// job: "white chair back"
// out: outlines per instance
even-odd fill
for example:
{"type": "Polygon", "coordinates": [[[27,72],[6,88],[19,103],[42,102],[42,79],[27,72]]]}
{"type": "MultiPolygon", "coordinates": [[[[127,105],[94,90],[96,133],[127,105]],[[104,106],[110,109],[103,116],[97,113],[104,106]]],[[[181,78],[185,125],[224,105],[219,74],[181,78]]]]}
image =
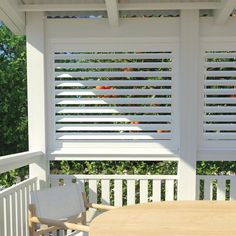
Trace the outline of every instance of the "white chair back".
{"type": "Polygon", "coordinates": [[[45,218],[52,219],[62,220],[70,218],[79,217],[81,213],[86,211],[85,207],[82,193],[82,189],[76,184],[69,184],[69,185],[54,187],[36,191],[31,192],[31,204],[34,204],[36,208],[36,215],[41,218],[45,218]]]}

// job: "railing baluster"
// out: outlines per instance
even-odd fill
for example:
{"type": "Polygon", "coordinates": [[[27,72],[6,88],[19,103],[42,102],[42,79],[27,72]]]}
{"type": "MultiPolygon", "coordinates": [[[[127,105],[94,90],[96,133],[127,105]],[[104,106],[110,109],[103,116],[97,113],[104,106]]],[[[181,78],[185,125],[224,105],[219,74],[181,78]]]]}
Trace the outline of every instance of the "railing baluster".
{"type": "Polygon", "coordinates": [[[110,204],[110,180],[106,180],[102,179],[101,182],[101,187],[102,203],[105,204],[110,204]]]}
{"type": "MultiPolygon", "coordinates": [[[[29,196],[30,192],[30,186],[28,186],[30,185],[26,186],[25,191],[26,189],[25,196],[25,217],[26,215],[25,219],[27,217],[28,213],[28,207],[30,200],[29,198],[30,194],[29,196]]],[[[28,226],[28,222],[26,220],[25,223],[26,229],[27,229],[28,226]]],[[[28,230],[26,230],[26,232],[27,236],[28,234],[28,230]]]]}
{"type": "Polygon", "coordinates": [[[10,195],[9,195],[5,197],[5,214],[4,212],[5,218],[5,235],[11,236],[12,235],[11,230],[11,214],[10,199],[10,195]]]}
{"type": "Polygon", "coordinates": [[[93,203],[97,203],[97,180],[91,179],[93,180],[89,180],[89,202],[93,203]]]}
{"type": "Polygon", "coordinates": [[[174,180],[169,180],[168,178],[165,182],[165,200],[168,201],[173,201],[174,199],[174,180]]]}
{"type": "Polygon", "coordinates": [[[147,203],[148,201],[148,180],[146,179],[143,180],[142,178],[140,181],[140,203],[147,203]]]}
{"type": "Polygon", "coordinates": [[[155,202],[161,201],[161,180],[155,179],[153,181],[152,196],[152,201],[155,202]]]}
{"type": "Polygon", "coordinates": [[[14,225],[13,230],[13,234],[14,236],[18,236],[18,229],[17,231],[18,227],[18,209],[16,201],[17,201],[17,192],[18,191],[12,193],[12,225],[14,225]]]}
{"type": "Polygon", "coordinates": [[[204,180],[204,200],[211,200],[212,184],[209,178],[205,179],[204,180]]]}
{"type": "Polygon", "coordinates": [[[4,198],[0,196],[0,210],[1,208],[0,213],[0,226],[1,224],[0,231],[0,235],[4,236],[2,235],[4,235],[4,219],[5,221],[4,216],[4,203],[3,205],[4,198]]]}
{"type": "Polygon", "coordinates": [[[224,178],[220,179],[222,178],[218,178],[217,181],[217,200],[225,200],[226,192],[226,182],[224,178]]]}
{"type": "Polygon", "coordinates": [[[230,200],[236,200],[236,176],[234,176],[230,178],[230,200]]]}
{"type": "Polygon", "coordinates": [[[27,201],[26,197],[27,193],[27,190],[26,185],[22,190],[22,220],[23,218],[22,223],[23,228],[22,226],[23,231],[22,229],[22,235],[26,235],[28,231],[28,222],[26,222],[27,215],[28,213],[28,208],[26,212],[27,205],[27,201]],[[26,226],[27,224],[27,228],[26,226]]]}
{"type": "Polygon", "coordinates": [[[196,180],[196,200],[199,200],[200,198],[200,183],[201,179],[197,177],[196,180]]]}
{"type": "Polygon", "coordinates": [[[122,206],[123,204],[122,197],[123,191],[122,193],[123,188],[122,187],[122,180],[118,179],[115,179],[114,182],[114,205],[117,206],[122,206]]]}
{"type": "Polygon", "coordinates": [[[135,204],[135,180],[131,179],[132,180],[127,180],[127,205],[130,205],[135,204]]]}

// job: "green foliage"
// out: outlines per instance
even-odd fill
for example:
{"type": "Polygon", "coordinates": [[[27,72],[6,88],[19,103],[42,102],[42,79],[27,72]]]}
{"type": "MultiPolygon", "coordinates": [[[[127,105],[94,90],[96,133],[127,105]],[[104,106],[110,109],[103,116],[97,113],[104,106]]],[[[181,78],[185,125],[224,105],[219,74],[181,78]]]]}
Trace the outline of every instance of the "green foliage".
{"type": "Polygon", "coordinates": [[[220,175],[235,174],[236,172],[236,162],[234,161],[200,161],[202,162],[197,162],[197,174],[200,175],[220,175]]]}
{"type": "Polygon", "coordinates": [[[152,174],[173,175],[177,174],[177,162],[146,161],[148,162],[142,161],[76,161],[64,161],[58,162],[54,161],[56,162],[51,162],[51,172],[55,174],[111,174],[109,175],[116,174],[144,174],[142,175],[148,174],[152,174]]]}
{"type": "MultiPolygon", "coordinates": [[[[0,115],[1,119],[0,126],[0,156],[24,151],[28,149],[27,144],[27,97],[26,74],[26,44],[25,37],[13,35],[3,24],[0,27],[0,115]]],[[[27,173],[26,167],[20,170],[16,170],[0,175],[0,186],[9,186],[17,180],[17,176],[25,176],[27,173]]]]}
{"type": "Polygon", "coordinates": [[[0,155],[4,155],[8,154],[15,153],[27,150],[27,101],[26,78],[26,48],[25,37],[13,35],[3,24],[0,28],[0,115],[1,119],[0,126],[0,131],[1,135],[0,140],[0,155]]]}

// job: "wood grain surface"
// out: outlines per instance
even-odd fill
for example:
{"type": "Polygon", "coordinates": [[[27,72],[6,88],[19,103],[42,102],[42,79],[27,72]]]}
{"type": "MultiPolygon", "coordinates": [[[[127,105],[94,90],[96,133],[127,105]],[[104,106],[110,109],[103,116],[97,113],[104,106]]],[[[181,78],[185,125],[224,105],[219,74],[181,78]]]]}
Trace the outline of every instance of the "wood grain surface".
{"type": "Polygon", "coordinates": [[[145,236],[143,235],[152,236],[220,236],[236,236],[236,201],[172,201],[170,202],[166,202],[142,204],[135,205],[114,209],[99,216],[93,220],[90,226],[90,236],[145,236]]]}

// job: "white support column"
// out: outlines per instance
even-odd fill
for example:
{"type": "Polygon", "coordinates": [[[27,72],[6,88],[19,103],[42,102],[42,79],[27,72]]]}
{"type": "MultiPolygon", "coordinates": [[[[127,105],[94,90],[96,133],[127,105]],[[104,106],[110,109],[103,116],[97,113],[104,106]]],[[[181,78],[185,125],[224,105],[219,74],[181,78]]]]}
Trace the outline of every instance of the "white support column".
{"type": "Polygon", "coordinates": [[[199,42],[199,10],[181,10],[180,29],[180,66],[179,93],[180,115],[180,160],[178,168],[179,179],[178,194],[178,200],[195,200],[196,184],[196,165],[197,143],[197,124],[198,112],[197,108],[198,78],[199,42]]]}
{"type": "MultiPolygon", "coordinates": [[[[46,151],[46,141],[45,110],[45,63],[44,52],[45,48],[44,27],[44,13],[40,12],[41,13],[27,13],[27,22],[26,26],[27,38],[27,59],[28,101],[28,111],[29,145],[29,151],[37,150],[41,150],[44,154],[46,151]]],[[[47,180],[49,165],[45,154],[42,159],[36,163],[30,165],[30,177],[38,176],[39,180],[40,187],[45,186],[47,182],[47,180]]]]}

